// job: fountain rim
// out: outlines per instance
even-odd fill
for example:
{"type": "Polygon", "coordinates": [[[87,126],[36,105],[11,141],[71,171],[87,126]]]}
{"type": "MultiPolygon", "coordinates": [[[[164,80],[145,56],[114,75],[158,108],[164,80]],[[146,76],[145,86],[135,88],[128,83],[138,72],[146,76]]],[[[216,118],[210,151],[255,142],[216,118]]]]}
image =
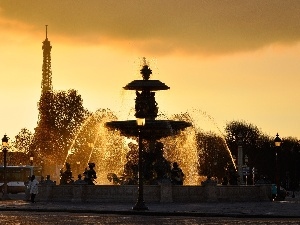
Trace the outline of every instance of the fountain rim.
{"type": "Polygon", "coordinates": [[[127,84],[123,89],[128,90],[135,90],[139,91],[148,90],[152,91],[167,90],[171,88],[164,83],[159,80],[133,80],[133,81],[127,84]]]}
{"type": "MultiPolygon", "coordinates": [[[[184,130],[188,127],[192,127],[192,123],[184,121],[168,120],[154,120],[148,119],[150,120],[146,120],[145,126],[141,127],[144,134],[144,138],[148,136],[150,140],[151,139],[155,137],[158,139],[165,138],[171,136],[177,135],[179,132],[184,130]]],[[[106,128],[112,130],[116,130],[120,131],[122,136],[130,137],[135,136],[135,137],[139,135],[139,131],[141,128],[137,125],[136,120],[126,120],[124,121],[114,121],[106,122],[105,125],[106,128]]]]}

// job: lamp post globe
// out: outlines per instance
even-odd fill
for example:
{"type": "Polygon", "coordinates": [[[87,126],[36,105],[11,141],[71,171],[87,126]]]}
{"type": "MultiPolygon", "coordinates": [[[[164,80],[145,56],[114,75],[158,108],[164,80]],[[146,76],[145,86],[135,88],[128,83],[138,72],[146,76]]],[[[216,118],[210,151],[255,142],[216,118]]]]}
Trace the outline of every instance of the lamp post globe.
{"type": "Polygon", "coordinates": [[[141,130],[145,124],[146,122],[145,118],[137,118],[138,136],[138,150],[139,154],[138,167],[138,197],[137,201],[135,205],[132,209],[135,210],[148,210],[148,208],[145,204],[143,194],[143,164],[142,160],[143,160],[142,154],[143,156],[142,149],[142,139],[141,130]]]}
{"type": "Polygon", "coordinates": [[[8,139],[7,135],[3,135],[5,136],[2,139],[2,145],[3,149],[2,149],[4,160],[3,159],[4,169],[4,181],[3,188],[2,192],[3,190],[2,200],[6,200],[10,199],[7,192],[7,186],[6,165],[7,163],[6,158],[8,150],[7,149],[9,137],[8,139]]]}
{"type": "Polygon", "coordinates": [[[30,161],[30,165],[33,166],[33,155],[31,154],[29,159],[30,161]]]}
{"type": "Polygon", "coordinates": [[[276,139],[275,137],[274,142],[276,147],[280,147],[282,141],[281,140],[278,133],[276,135],[276,139]]]}
{"type": "Polygon", "coordinates": [[[77,174],[80,174],[80,161],[78,161],[76,162],[77,166],[77,174]]]}

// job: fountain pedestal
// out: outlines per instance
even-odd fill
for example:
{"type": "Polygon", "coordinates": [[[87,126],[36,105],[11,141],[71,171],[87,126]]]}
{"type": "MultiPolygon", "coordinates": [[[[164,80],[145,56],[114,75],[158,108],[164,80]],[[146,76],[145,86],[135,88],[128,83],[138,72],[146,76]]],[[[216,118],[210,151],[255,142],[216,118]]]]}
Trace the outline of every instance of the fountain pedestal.
{"type": "MultiPolygon", "coordinates": [[[[159,203],[192,203],[217,202],[269,202],[271,199],[271,185],[266,185],[254,186],[250,185],[246,186],[228,185],[216,185],[212,184],[192,186],[170,185],[166,184],[164,185],[145,185],[145,195],[144,195],[146,202],[158,204],[159,203]]],[[[137,193],[137,185],[53,185],[51,186],[39,185],[39,192],[36,198],[36,202],[72,202],[109,203],[126,203],[133,204],[135,201],[137,193]]]]}
{"type": "Polygon", "coordinates": [[[207,181],[202,182],[202,184],[204,187],[204,198],[206,202],[218,202],[217,191],[217,182],[209,178],[209,179],[205,180],[207,181]]]}
{"type": "Polygon", "coordinates": [[[73,198],[70,200],[73,202],[81,202],[85,201],[83,199],[83,193],[85,193],[84,187],[85,189],[86,185],[74,185],[73,188],[73,198]]]}
{"type": "Polygon", "coordinates": [[[160,202],[163,203],[169,203],[173,202],[173,191],[171,182],[168,180],[163,180],[160,185],[161,187],[160,193],[161,195],[160,202]]]}

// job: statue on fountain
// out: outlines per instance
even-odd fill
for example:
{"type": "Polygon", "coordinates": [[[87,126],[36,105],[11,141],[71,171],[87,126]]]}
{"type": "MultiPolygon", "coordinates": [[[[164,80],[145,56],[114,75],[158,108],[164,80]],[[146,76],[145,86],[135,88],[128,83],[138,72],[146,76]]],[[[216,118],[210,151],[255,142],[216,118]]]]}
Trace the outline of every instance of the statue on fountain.
{"type": "Polygon", "coordinates": [[[153,151],[145,152],[144,155],[145,166],[144,175],[145,179],[147,180],[149,184],[158,184],[164,181],[169,180],[170,182],[170,177],[171,169],[170,162],[164,158],[163,154],[163,150],[164,146],[163,143],[157,141],[155,144],[155,147],[153,151]]]}
{"type": "Polygon", "coordinates": [[[63,169],[60,170],[60,184],[62,185],[69,184],[73,183],[71,166],[67,161],[65,164],[66,167],[66,171],[63,172],[63,169]]]}
{"type": "Polygon", "coordinates": [[[153,118],[157,117],[158,111],[157,103],[155,100],[155,93],[147,90],[143,90],[141,93],[137,91],[136,90],[135,108],[136,112],[135,116],[138,118],[144,118],[146,114],[149,118],[153,118]]]}
{"type": "Polygon", "coordinates": [[[179,163],[175,162],[173,163],[173,167],[171,171],[171,176],[172,184],[177,185],[183,185],[184,177],[185,176],[178,164],[179,163]]]}
{"type": "MultiPolygon", "coordinates": [[[[145,184],[156,185],[162,182],[171,182],[170,178],[171,170],[170,162],[164,158],[163,153],[163,143],[156,141],[154,150],[150,151],[149,149],[143,152],[143,160],[144,174],[145,184]]],[[[138,184],[138,146],[132,143],[128,144],[130,150],[127,154],[126,159],[127,157],[127,162],[124,167],[123,175],[120,177],[113,173],[108,173],[107,179],[115,185],[127,185],[138,184]]]]}
{"type": "Polygon", "coordinates": [[[97,179],[96,172],[94,169],[95,165],[95,163],[88,163],[88,165],[89,169],[86,169],[83,174],[85,176],[84,181],[89,185],[94,185],[94,181],[97,179]]]}
{"type": "Polygon", "coordinates": [[[123,185],[134,185],[138,184],[137,179],[138,181],[138,146],[135,144],[131,142],[128,145],[129,149],[130,149],[126,156],[127,162],[124,166],[124,168],[122,176],[118,177],[117,175],[113,173],[109,173],[107,176],[108,180],[114,184],[123,185]]]}
{"type": "Polygon", "coordinates": [[[235,168],[233,164],[229,164],[228,167],[227,171],[228,181],[230,185],[238,185],[239,174],[238,173],[235,168]]]}

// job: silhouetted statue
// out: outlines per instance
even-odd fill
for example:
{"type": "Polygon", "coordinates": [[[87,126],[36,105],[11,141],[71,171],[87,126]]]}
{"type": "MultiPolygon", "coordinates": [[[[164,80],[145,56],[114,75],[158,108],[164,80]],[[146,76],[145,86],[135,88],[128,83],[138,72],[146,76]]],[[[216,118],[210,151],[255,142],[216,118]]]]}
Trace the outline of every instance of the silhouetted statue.
{"type": "Polygon", "coordinates": [[[147,156],[145,157],[146,163],[145,162],[146,168],[146,169],[145,173],[149,172],[149,180],[151,181],[150,184],[156,184],[160,182],[164,179],[169,179],[170,182],[171,164],[169,161],[165,159],[163,155],[163,151],[164,145],[160,142],[155,142],[155,147],[153,152],[149,152],[147,156]]]}
{"type": "Polygon", "coordinates": [[[180,168],[179,167],[177,162],[174,162],[173,165],[173,167],[171,171],[171,178],[172,184],[177,185],[183,185],[184,175],[184,174],[180,168]]]}
{"type": "Polygon", "coordinates": [[[82,175],[80,174],[78,174],[78,179],[76,181],[75,180],[73,184],[79,185],[84,184],[88,184],[83,180],[82,179],[82,175]]]}
{"type": "Polygon", "coordinates": [[[238,185],[238,181],[239,175],[235,168],[233,164],[231,164],[228,166],[228,170],[229,184],[232,185],[238,185]]]}
{"type": "Polygon", "coordinates": [[[50,175],[48,175],[47,174],[46,179],[43,184],[48,185],[56,185],[56,183],[50,179],[50,175]]]}
{"type": "Polygon", "coordinates": [[[143,90],[141,93],[137,91],[136,90],[135,109],[136,111],[135,116],[138,118],[156,118],[158,113],[158,109],[157,105],[158,105],[156,101],[155,100],[155,92],[151,92],[148,90],[143,90]]]}
{"type": "Polygon", "coordinates": [[[126,156],[127,162],[124,166],[124,170],[123,174],[124,180],[124,184],[137,184],[138,176],[138,145],[131,143],[129,143],[128,146],[130,150],[129,151],[126,156]]]}
{"type": "Polygon", "coordinates": [[[66,171],[63,172],[63,171],[61,168],[60,175],[61,173],[60,178],[60,184],[63,185],[73,183],[71,167],[69,163],[66,162],[65,167],[66,165],[66,171]]]}
{"type": "Polygon", "coordinates": [[[45,180],[44,176],[41,176],[41,180],[40,180],[39,184],[42,185],[44,184],[45,180]]]}
{"type": "MultiPolygon", "coordinates": [[[[156,141],[154,149],[148,149],[144,146],[142,146],[144,149],[142,153],[143,155],[143,170],[144,180],[145,184],[155,185],[160,183],[162,180],[167,179],[170,181],[171,165],[169,161],[164,158],[163,153],[163,143],[156,141]]],[[[124,167],[124,172],[122,176],[122,182],[117,182],[124,184],[137,184],[138,176],[138,146],[132,143],[128,144],[130,151],[126,154],[127,162],[124,167]]],[[[113,177],[111,176],[107,178],[111,181],[113,181],[113,177]]]]}
{"type": "Polygon", "coordinates": [[[85,178],[84,179],[85,182],[90,185],[94,185],[94,181],[97,179],[96,172],[94,169],[95,165],[95,163],[88,163],[89,169],[86,169],[83,174],[84,174],[85,178]]]}
{"type": "Polygon", "coordinates": [[[209,185],[209,184],[213,185],[217,185],[217,181],[213,179],[212,178],[210,175],[206,177],[208,178],[206,180],[201,182],[201,184],[205,186],[205,185],[209,185]]]}
{"type": "Polygon", "coordinates": [[[223,176],[222,185],[228,185],[228,179],[226,175],[224,178],[223,176]]]}

